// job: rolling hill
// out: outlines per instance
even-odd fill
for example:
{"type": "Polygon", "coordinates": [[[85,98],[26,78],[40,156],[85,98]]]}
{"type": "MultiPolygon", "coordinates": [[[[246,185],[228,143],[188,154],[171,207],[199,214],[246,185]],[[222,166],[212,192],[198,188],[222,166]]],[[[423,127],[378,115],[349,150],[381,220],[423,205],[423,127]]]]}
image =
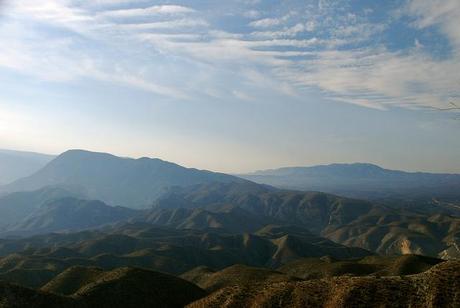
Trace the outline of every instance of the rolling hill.
{"type": "Polygon", "coordinates": [[[161,208],[173,208],[177,206],[191,208],[216,207],[228,204],[236,206],[253,214],[272,218],[283,224],[297,225],[308,229],[315,234],[348,246],[359,247],[382,254],[421,254],[434,257],[451,258],[458,258],[460,243],[457,235],[460,230],[460,218],[447,215],[420,213],[416,211],[403,209],[397,209],[368,201],[346,198],[324,193],[277,190],[272,188],[251,183],[211,183],[182,188],[174,188],[157,200],[154,207],[161,208]]]}
{"type": "Polygon", "coordinates": [[[0,280],[16,283],[29,287],[41,287],[61,272],[74,266],[97,267],[107,270],[126,266],[146,268],[173,274],[180,274],[199,266],[205,266],[218,270],[237,264],[251,266],[275,268],[292,261],[303,258],[329,255],[341,259],[357,258],[372,255],[368,250],[346,247],[311,234],[308,230],[296,228],[294,233],[291,227],[277,226],[267,226],[255,233],[233,234],[217,229],[199,230],[163,228],[141,223],[107,227],[102,230],[90,230],[74,233],[56,233],[18,239],[0,239],[0,280]]]}

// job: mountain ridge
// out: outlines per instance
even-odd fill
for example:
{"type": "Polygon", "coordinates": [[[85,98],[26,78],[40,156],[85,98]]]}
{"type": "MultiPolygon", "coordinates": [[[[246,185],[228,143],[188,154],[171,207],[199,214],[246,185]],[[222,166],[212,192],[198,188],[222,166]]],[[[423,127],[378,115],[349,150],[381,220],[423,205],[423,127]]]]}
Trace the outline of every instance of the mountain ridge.
{"type": "Polygon", "coordinates": [[[369,199],[373,200],[390,197],[407,198],[426,197],[430,198],[439,197],[460,200],[460,174],[448,173],[410,172],[395,170],[385,169],[377,165],[365,163],[354,163],[350,164],[334,164],[303,167],[287,167],[257,171],[238,175],[243,178],[261,184],[268,184],[279,188],[312,191],[320,191],[350,197],[369,199]]]}
{"type": "Polygon", "coordinates": [[[91,152],[83,150],[69,150],[58,156],[41,169],[32,175],[18,180],[8,185],[0,187],[0,192],[6,193],[18,191],[27,191],[36,190],[48,186],[59,186],[72,190],[76,189],[83,192],[88,198],[100,200],[111,205],[120,205],[135,208],[148,207],[168,186],[184,186],[202,183],[215,182],[241,182],[245,180],[230,175],[191,168],[186,168],[179,165],[158,159],[144,158],[136,159],[119,157],[106,153],[91,152]]]}

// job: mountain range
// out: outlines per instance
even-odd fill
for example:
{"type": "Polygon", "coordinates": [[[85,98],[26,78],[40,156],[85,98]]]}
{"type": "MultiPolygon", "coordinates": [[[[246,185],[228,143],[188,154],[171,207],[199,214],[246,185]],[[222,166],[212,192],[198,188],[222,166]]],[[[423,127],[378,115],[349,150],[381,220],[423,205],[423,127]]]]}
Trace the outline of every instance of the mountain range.
{"type": "Polygon", "coordinates": [[[418,172],[408,172],[385,169],[372,164],[357,163],[353,164],[336,164],[307,167],[291,167],[259,171],[238,176],[259,183],[289,189],[326,192],[351,197],[375,200],[380,199],[439,198],[444,198],[460,200],[460,174],[442,174],[418,172]]]}
{"type": "Polygon", "coordinates": [[[83,194],[92,199],[100,200],[111,205],[120,205],[133,208],[146,208],[169,186],[186,186],[201,183],[243,181],[242,179],[229,175],[207,171],[187,168],[157,159],[144,158],[136,159],[118,157],[104,153],[97,153],[79,150],[70,150],[60,155],[34,174],[11,183],[0,188],[1,193],[37,190],[49,186],[57,186],[83,194]]]}
{"type": "Polygon", "coordinates": [[[266,306],[305,307],[391,306],[390,297],[403,306],[457,306],[460,297],[458,281],[460,250],[460,209],[457,197],[458,175],[411,173],[387,170],[368,164],[340,165],[274,170],[240,177],[183,167],[157,159],[133,159],[79,150],[70,150],[56,157],[35,172],[0,188],[0,307],[133,307],[145,306],[166,307],[237,307],[266,306]],[[274,183],[256,178],[254,183],[252,176],[282,181],[274,183]]]}
{"type": "Polygon", "coordinates": [[[172,189],[157,200],[154,207],[161,208],[218,208],[227,204],[231,204],[256,215],[260,215],[274,219],[279,222],[293,224],[307,228],[316,234],[346,245],[359,247],[384,254],[402,254],[413,253],[450,258],[458,258],[460,254],[460,243],[458,235],[460,228],[460,217],[456,216],[427,213],[402,209],[396,209],[382,204],[317,192],[304,192],[275,189],[251,183],[215,183],[210,185],[203,184],[191,187],[179,188],[172,189]]]}

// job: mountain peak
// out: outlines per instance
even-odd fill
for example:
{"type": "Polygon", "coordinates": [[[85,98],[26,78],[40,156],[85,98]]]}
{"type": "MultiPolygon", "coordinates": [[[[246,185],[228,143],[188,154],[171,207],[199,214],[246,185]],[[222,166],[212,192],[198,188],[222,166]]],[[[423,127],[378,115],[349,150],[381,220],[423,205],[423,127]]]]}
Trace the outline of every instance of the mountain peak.
{"type": "Polygon", "coordinates": [[[129,207],[147,207],[153,203],[167,187],[176,186],[185,186],[216,182],[237,182],[242,180],[233,176],[201,170],[186,168],[176,164],[158,159],[145,158],[135,159],[118,157],[107,153],[93,152],[74,148],[63,153],[49,163],[43,168],[31,176],[19,180],[3,188],[4,192],[27,191],[36,190],[48,186],[71,187],[80,191],[90,198],[101,200],[110,205],[123,205],[129,207]]]}

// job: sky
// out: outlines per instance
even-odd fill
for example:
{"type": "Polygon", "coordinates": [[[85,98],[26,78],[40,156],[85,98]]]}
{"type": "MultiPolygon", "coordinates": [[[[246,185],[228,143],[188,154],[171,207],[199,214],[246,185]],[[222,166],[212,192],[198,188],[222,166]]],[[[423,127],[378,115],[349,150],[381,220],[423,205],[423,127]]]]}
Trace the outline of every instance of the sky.
{"type": "Polygon", "coordinates": [[[288,166],[304,166],[332,163],[368,162],[394,169],[460,173],[460,111],[443,110],[460,104],[460,1],[456,0],[282,0],[235,0],[231,1],[189,0],[165,1],[133,0],[0,0],[0,148],[15,149],[57,154],[69,149],[77,148],[135,157],[156,157],[187,166],[233,173],[288,166]]]}

